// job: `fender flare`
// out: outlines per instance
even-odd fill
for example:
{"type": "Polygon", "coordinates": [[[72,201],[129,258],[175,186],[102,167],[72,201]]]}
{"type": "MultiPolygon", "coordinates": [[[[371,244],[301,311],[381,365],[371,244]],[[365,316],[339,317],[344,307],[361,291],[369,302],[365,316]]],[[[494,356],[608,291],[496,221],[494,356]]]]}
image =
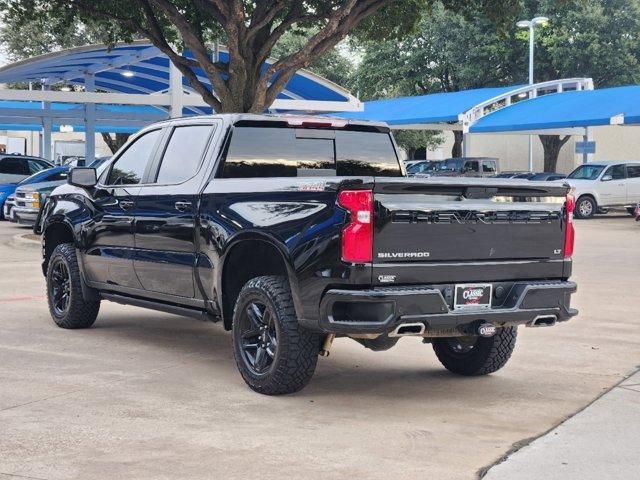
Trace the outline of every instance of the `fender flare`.
{"type": "Polygon", "coordinates": [[[236,247],[244,242],[251,241],[255,241],[262,242],[274,248],[280,253],[281,259],[287,271],[287,276],[290,286],[296,315],[300,319],[303,313],[302,304],[300,297],[297,276],[289,250],[284,243],[272,235],[267,233],[255,230],[242,230],[231,236],[226,242],[220,255],[220,267],[216,272],[215,285],[218,303],[222,309],[223,304],[222,299],[223,287],[222,282],[227,261],[229,255],[236,247]]]}

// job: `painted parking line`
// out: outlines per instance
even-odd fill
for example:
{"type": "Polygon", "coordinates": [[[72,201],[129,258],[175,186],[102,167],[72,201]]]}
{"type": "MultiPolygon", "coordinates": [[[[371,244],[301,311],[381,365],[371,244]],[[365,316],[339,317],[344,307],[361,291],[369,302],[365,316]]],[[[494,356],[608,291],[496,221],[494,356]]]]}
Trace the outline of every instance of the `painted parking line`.
{"type": "Polygon", "coordinates": [[[34,296],[14,297],[0,299],[0,304],[18,302],[40,300],[46,299],[46,296],[42,295],[38,296],[34,296]]]}

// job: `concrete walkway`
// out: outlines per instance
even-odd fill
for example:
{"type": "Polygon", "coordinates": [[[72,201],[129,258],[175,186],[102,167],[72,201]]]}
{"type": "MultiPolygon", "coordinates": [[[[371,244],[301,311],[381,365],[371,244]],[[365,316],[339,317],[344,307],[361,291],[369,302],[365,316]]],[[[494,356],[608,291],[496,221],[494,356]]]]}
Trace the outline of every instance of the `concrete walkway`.
{"type": "Polygon", "coordinates": [[[640,472],[640,372],[636,372],[579,413],[551,431],[509,457],[502,463],[490,469],[484,480],[528,480],[551,479],[573,480],[606,479],[606,480],[639,478],[640,472]]]}

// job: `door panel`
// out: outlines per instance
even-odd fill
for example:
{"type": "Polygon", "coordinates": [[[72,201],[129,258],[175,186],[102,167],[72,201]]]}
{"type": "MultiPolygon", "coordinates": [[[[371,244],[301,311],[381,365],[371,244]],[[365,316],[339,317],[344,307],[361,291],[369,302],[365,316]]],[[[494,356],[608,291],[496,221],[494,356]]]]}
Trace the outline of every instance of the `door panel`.
{"type": "Polygon", "coordinates": [[[640,202],[640,164],[635,165],[627,165],[627,172],[628,176],[627,183],[627,195],[628,197],[627,202],[631,205],[635,205],[640,202]]]}
{"type": "Polygon", "coordinates": [[[136,251],[134,258],[134,267],[143,287],[151,291],[176,295],[190,298],[194,296],[193,271],[195,260],[194,234],[195,226],[195,209],[197,200],[196,191],[189,195],[180,192],[180,186],[145,186],[139,194],[136,211],[135,234],[136,251]]]}
{"type": "Polygon", "coordinates": [[[602,205],[621,205],[626,203],[627,199],[627,180],[624,165],[613,165],[604,172],[603,176],[608,175],[613,176],[612,180],[606,181],[600,181],[599,190],[602,205]]]}
{"type": "Polygon", "coordinates": [[[196,174],[202,166],[205,153],[214,128],[210,125],[185,125],[175,127],[171,133],[164,152],[149,180],[157,183],[143,186],[139,194],[136,212],[134,269],[143,287],[150,291],[191,298],[195,298],[194,273],[196,258],[195,236],[198,195],[202,179],[196,174]]]}
{"type": "Polygon", "coordinates": [[[85,267],[90,280],[130,288],[142,288],[133,268],[134,238],[134,226],[136,203],[141,184],[157,153],[157,149],[163,134],[161,128],[144,133],[135,139],[113,164],[106,176],[105,185],[99,186],[94,197],[96,211],[93,216],[94,221],[87,240],[88,244],[84,260],[85,267]]]}
{"type": "Polygon", "coordinates": [[[128,287],[142,288],[132,267],[132,257],[134,245],[133,226],[135,207],[135,199],[140,187],[134,186],[105,188],[96,193],[95,205],[97,210],[88,240],[88,246],[85,256],[85,267],[89,279],[93,281],[128,287]]]}

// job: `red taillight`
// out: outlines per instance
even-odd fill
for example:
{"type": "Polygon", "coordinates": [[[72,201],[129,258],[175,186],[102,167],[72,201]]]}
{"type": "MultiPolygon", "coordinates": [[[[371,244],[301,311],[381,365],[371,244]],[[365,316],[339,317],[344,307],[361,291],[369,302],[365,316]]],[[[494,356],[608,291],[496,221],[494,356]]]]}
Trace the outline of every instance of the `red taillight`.
{"type": "Polygon", "coordinates": [[[344,190],[339,193],[338,198],[338,205],[350,212],[350,220],[348,225],[343,229],[342,236],[342,260],[346,262],[355,263],[369,263],[372,261],[373,243],[373,192],[366,190],[344,190]]]}
{"type": "Polygon", "coordinates": [[[565,233],[564,256],[566,258],[573,256],[575,236],[575,231],[573,221],[573,216],[575,208],[575,198],[573,195],[569,194],[566,199],[565,208],[565,212],[566,228],[565,233]]]}

